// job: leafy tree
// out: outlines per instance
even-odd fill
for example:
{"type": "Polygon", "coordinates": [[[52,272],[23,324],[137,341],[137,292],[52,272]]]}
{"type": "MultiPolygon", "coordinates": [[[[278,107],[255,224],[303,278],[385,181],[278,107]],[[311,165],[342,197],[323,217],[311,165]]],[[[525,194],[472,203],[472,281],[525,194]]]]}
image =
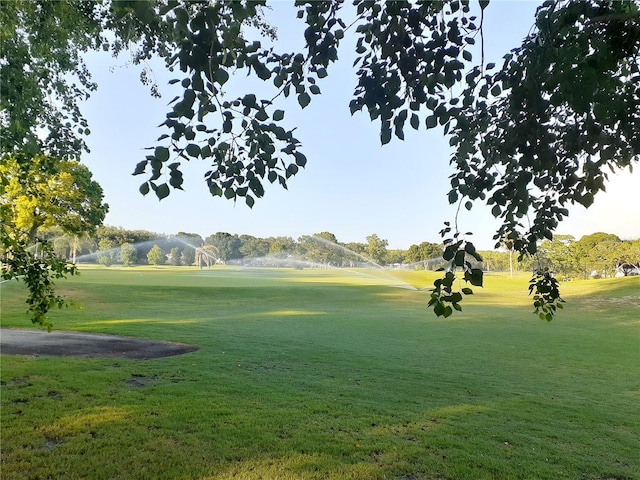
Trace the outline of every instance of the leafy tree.
{"type": "Polygon", "coordinates": [[[194,264],[195,262],[195,249],[191,247],[185,247],[182,251],[180,259],[181,264],[184,265],[189,266],[194,264]]]}
{"type": "Polygon", "coordinates": [[[178,247],[174,247],[170,250],[169,255],[169,262],[171,265],[178,266],[182,265],[181,256],[181,251],[178,247]]]}
{"type": "Polygon", "coordinates": [[[387,249],[388,241],[379,238],[375,233],[371,235],[366,237],[367,243],[365,252],[368,257],[378,264],[384,263],[385,258],[387,254],[387,249]]]}
{"type": "Polygon", "coordinates": [[[620,263],[640,264],[640,238],[633,241],[623,241],[619,248],[619,259],[620,263]]]}
{"type": "Polygon", "coordinates": [[[338,244],[338,241],[334,233],[324,231],[326,232],[322,232],[314,234],[313,236],[319,239],[322,239],[326,241],[334,244],[338,244]]]}
{"type": "MultiPolygon", "coordinates": [[[[29,289],[27,301],[33,322],[51,328],[51,324],[45,319],[49,307],[67,305],[66,299],[54,293],[55,279],[76,274],[78,269],[66,263],[66,252],[71,249],[74,260],[80,242],[65,239],[62,256],[58,257],[53,246],[44,238],[47,230],[56,229],[63,234],[77,238],[86,232],[92,232],[103,220],[108,208],[103,202],[103,193],[101,187],[91,179],[92,175],[86,167],[76,162],[43,155],[29,157],[0,153],[0,233],[1,243],[0,251],[1,277],[6,280],[21,279],[29,289]]],[[[62,246],[58,240],[58,249],[62,246]]]]}
{"type": "Polygon", "coordinates": [[[160,237],[159,234],[143,230],[130,230],[119,227],[107,226],[100,226],[96,232],[96,237],[98,241],[104,238],[108,239],[116,245],[123,245],[124,243],[137,244],[149,242],[160,237]]]}
{"type": "Polygon", "coordinates": [[[302,255],[308,261],[320,264],[337,266],[342,265],[345,259],[345,252],[339,244],[334,234],[327,232],[322,232],[317,234],[303,236],[298,239],[295,249],[298,255],[302,255]]]}
{"type": "Polygon", "coordinates": [[[45,152],[62,159],[75,158],[86,149],[83,135],[90,134],[88,126],[80,111],[79,100],[86,98],[96,88],[82,59],[82,53],[88,50],[101,48],[104,38],[102,14],[96,1],[50,1],[4,1],[0,10],[0,43],[3,60],[0,64],[0,109],[3,113],[2,128],[3,133],[0,137],[0,150],[2,154],[15,153],[31,158],[45,152]]]}
{"type": "MultiPolygon", "coordinates": [[[[598,192],[604,189],[608,169],[618,171],[638,163],[640,148],[639,70],[640,16],[637,0],[585,0],[547,1],[538,8],[531,33],[505,57],[501,67],[483,62],[483,17],[491,10],[487,0],[478,0],[479,12],[472,11],[470,2],[458,0],[395,2],[356,0],[348,12],[339,1],[297,1],[298,17],[306,25],[299,52],[279,52],[265,33],[253,34],[249,25],[261,25],[263,2],[112,1],[110,8],[98,8],[92,3],[38,1],[33,7],[27,2],[16,2],[2,11],[2,49],[8,59],[2,62],[2,78],[11,78],[5,118],[8,125],[28,125],[21,131],[15,126],[2,151],[25,150],[29,145],[64,152],[83,148],[73,127],[86,133],[73,96],[59,117],[71,117],[70,128],[63,130],[37,104],[47,98],[48,74],[62,84],[54,99],[71,97],[69,73],[79,76],[84,93],[92,88],[76,52],[104,45],[115,53],[134,43],[134,64],[154,55],[164,58],[184,90],[170,106],[162,125],[165,132],[133,173],[148,176],[139,190],[163,198],[183,185],[180,161],[198,158],[213,163],[205,178],[210,194],[252,204],[265,193],[263,182],[285,185],[308,162],[281,106],[282,97],[293,96],[303,110],[317,96],[346,35],[355,36],[357,85],[349,107],[352,113],[365,110],[380,126],[380,143],[404,138],[405,129],[443,128],[453,149],[450,201],[468,209],[483,201],[502,222],[494,237],[497,245],[505,240],[521,257],[535,254],[540,240],[551,239],[569,204],[579,203],[588,207],[598,192]],[[229,97],[237,73],[249,74],[273,86],[273,91],[260,97],[251,92],[229,97]],[[51,146],[33,139],[38,125],[61,135],[51,135],[51,146]],[[34,113],[8,108],[9,104],[34,106],[34,113]],[[480,39],[479,59],[473,46],[480,39]]],[[[449,315],[471,289],[456,287],[458,276],[472,285],[482,286],[482,273],[473,264],[481,259],[469,237],[459,232],[457,220],[441,229],[448,270],[434,285],[430,303],[437,315],[449,315]]],[[[552,275],[540,268],[531,282],[537,312],[551,319],[561,299],[552,275]]]]}
{"type": "Polygon", "coordinates": [[[510,257],[509,253],[505,252],[493,251],[481,251],[480,254],[483,260],[483,268],[487,271],[510,271],[510,257]]]}
{"type": "Polygon", "coordinates": [[[205,244],[216,247],[217,253],[217,257],[224,262],[234,259],[242,258],[239,250],[240,246],[240,241],[238,235],[234,234],[233,235],[225,232],[218,232],[205,238],[205,244]]]}
{"type": "Polygon", "coordinates": [[[344,244],[345,248],[346,248],[352,251],[357,254],[362,255],[366,254],[366,244],[358,242],[349,242],[344,244]]]}
{"type": "Polygon", "coordinates": [[[266,239],[254,238],[256,237],[241,236],[242,245],[239,249],[240,253],[245,257],[252,258],[258,258],[267,256],[270,250],[270,242],[266,239]]]}
{"type": "Polygon", "coordinates": [[[606,278],[615,275],[615,270],[622,257],[620,249],[622,242],[613,240],[604,240],[604,241],[597,243],[589,254],[589,259],[594,268],[596,275],[606,278]]]}
{"type": "Polygon", "coordinates": [[[286,256],[294,252],[295,248],[295,243],[293,239],[289,237],[276,237],[270,239],[270,244],[269,255],[280,257],[286,256]]]}
{"type": "Polygon", "coordinates": [[[395,249],[393,250],[388,250],[385,260],[385,264],[401,264],[405,261],[406,257],[406,251],[399,249],[395,249]]]}
{"type": "Polygon", "coordinates": [[[150,265],[164,265],[166,261],[166,254],[158,245],[154,245],[150,250],[147,255],[147,260],[150,265]]]}
{"type": "Polygon", "coordinates": [[[62,160],[52,157],[40,155],[28,159],[20,160],[14,156],[4,156],[0,165],[0,176],[4,179],[0,202],[2,206],[2,221],[25,233],[31,241],[43,228],[58,227],[65,233],[76,234],[94,231],[97,226],[101,224],[108,210],[108,205],[103,202],[103,191],[99,184],[92,180],[92,175],[86,166],[72,160],[62,160]]]}
{"type": "Polygon", "coordinates": [[[613,241],[611,242],[617,243],[621,242],[620,238],[615,235],[602,232],[597,232],[592,234],[583,236],[576,243],[576,252],[580,259],[582,271],[584,278],[588,278],[594,270],[602,270],[604,266],[602,260],[602,253],[598,254],[596,250],[596,247],[599,243],[613,241]]]}
{"type": "Polygon", "coordinates": [[[189,266],[195,264],[195,258],[196,248],[200,247],[205,243],[200,235],[196,233],[178,232],[176,235],[177,238],[184,242],[184,247],[182,248],[181,259],[181,264],[189,266]]]}
{"type": "Polygon", "coordinates": [[[54,253],[58,256],[62,258],[68,258],[69,244],[69,239],[64,236],[56,236],[53,241],[53,247],[54,253]]]}
{"type": "Polygon", "coordinates": [[[78,273],[76,265],[69,265],[65,260],[54,253],[51,243],[47,242],[40,243],[37,251],[25,248],[25,243],[7,235],[4,227],[0,239],[1,273],[3,280],[19,279],[27,286],[29,293],[26,301],[32,322],[45,327],[50,331],[53,327],[52,323],[47,320],[47,313],[53,306],[61,308],[70,304],[64,297],[55,293],[54,288],[55,280],[61,278],[78,273]]]}
{"type": "Polygon", "coordinates": [[[120,248],[120,257],[123,265],[128,266],[132,266],[137,262],[138,258],[138,253],[136,248],[132,245],[128,243],[123,243],[120,248]]]}
{"type": "Polygon", "coordinates": [[[204,242],[201,236],[196,233],[178,232],[176,235],[177,238],[181,240],[189,246],[195,248],[202,246],[204,242]]]}
{"type": "Polygon", "coordinates": [[[543,262],[548,262],[547,268],[562,275],[566,279],[570,278],[575,274],[580,272],[580,261],[578,251],[575,244],[575,238],[570,235],[555,235],[553,240],[548,240],[542,243],[539,248],[539,252],[544,259],[543,262]]]}
{"type": "Polygon", "coordinates": [[[72,263],[76,263],[77,258],[80,253],[81,256],[83,252],[89,252],[91,248],[95,248],[96,244],[95,243],[88,232],[82,234],[68,235],[69,239],[69,244],[71,257],[70,260],[72,263]]]}
{"type": "Polygon", "coordinates": [[[75,234],[65,233],[57,227],[44,230],[38,235],[39,239],[52,243],[55,254],[60,257],[67,259],[70,263],[76,263],[77,257],[96,249],[97,244],[93,239],[91,233],[75,234]]]}
{"type": "Polygon", "coordinates": [[[419,245],[411,245],[408,250],[407,253],[406,261],[410,263],[424,262],[436,259],[441,259],[443,249],[442,245],[429,242],[423,242],[419,245]]]}
{"type": "Polygon", "coordinates": [[[98,263],[106,266],[110,266],[117,262],[117,255],[116,251],[117,247],[115,243],[108,239],[101,239],[98,244],[99,251],[97,253],[97,259],[98,263]]]}

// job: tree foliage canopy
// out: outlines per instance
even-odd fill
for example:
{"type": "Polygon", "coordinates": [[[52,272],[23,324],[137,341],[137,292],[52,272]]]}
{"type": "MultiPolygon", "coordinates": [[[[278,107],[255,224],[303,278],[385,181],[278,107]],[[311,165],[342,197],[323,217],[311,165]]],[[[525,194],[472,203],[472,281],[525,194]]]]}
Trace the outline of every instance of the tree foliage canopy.
{"type": "Polygon", "coordinates": [[[57,256],[53,245],[39,238],[43,230],[55,227],[67,235],[77,236],[85,232],[92,232],[104,219],[108,206],[103,201],[103,190],[93,179],[86,166],[71,160],[63,160],[45,155],[36,155],[27,159],[19,155],[4,155],[0,164],[0,247],[1,279],[22,279],[30,291],[27,301],[33,322],[52,328],[46,320],[46,313],[53,306],[61,307],[67,304],[66,300],[53,291],[54,280],[77,272],[76,268],[57,256]]]}
{"type": "MultiPolygon", "coordinates": [[[[504,243],[521,255],[535,255],[540,241],[550,238],[572,203],[590,206],[596,193],[605,189],[606,174],[638,163],[640,148],[640,13],[637,0],[580,0],[546,1],[538,8],[531,34],[505,56],[502,66],[484,63],[483,20],[490,8],[488,0],[402,1],[393,2],[354,0],[352,10],[337,1],[296,1],[297,16],[306,26],[298,51],[279,52],[264,18],[264,1],[197,1],[175,0],[91,2],[16,2],[2,8],[2,77],[8,78],[3,120],[12,132],[2,146],[3,153],[33,148],[62,154],[83,149],[79,134],[87,133],[74,96],[93,88],[79,53],[90,48],[104,48],[116,53],[127,47],[133,52],[134,63],[155,56],[163,57],[183,92],[172,101],[162,125],[164,132],[133,173],[147,176],[139,191],[164,198],[183,185],[182,161],[199,158],[212,164],[204,178],[211,195],[243,200],[250,206],[265,193],[264,182],[286,185],[308,162],[279,101],[291,95],[303,110],[321,91],[322,79],[329,75],[345,35],[355,35],[357,80],[350,112],[366,111],[380,126],[380,143],[387,144],[394,136],[403,140],[405,129],[442,128],[452,147],[449,202],[471,209],[476,201],[486,203],[502,222],[494,237],[497,245],[504,243]],[[241,73],[260,79],[274,89],[262,98],[251,92],[229,98],[224,88],[241,73]],[[71,101],[49,104],[62,115],[48,115],[47,97],[71,101]],[[82,85],[81,91],[64,76],[74,72],[82,85]],[[47,140],[40,142],[36,129],[48,131],[47,140]],[[8,59],[21,58],[16,68],[8,59]]],[[[480,257],[469,237],[459,231],[457,221],[443,227],[444,257],[451,264],[444,277],[436,282],[429,303],[437,314],[448,316],[471,289],[457,287],[458,275],[473,286],[482,286],[482,272],[472,265],[480,257]]],[[[561,304],[556,282],[551,273],[541,269],[533,276],[532,289],[537,312],[549,320],[561,304]]]]}
{"type": "Polygon", "coordinates": [[[4,157],[0,166],[0,175],[3,179],[0,186],[1,191],[0,202],[3,223],[8,223],[16,228],[10,234],[14,236],[24,234],[31,240],[35,239],[37,233],[42,229],[58,227],[65,233],[76,234],[94,231],[97,226],[101,225],[108,210],[108,205],[103,202],[103,191],[99,184],[92,180],[92,175],[86,166],[71,160],[60,160],[51,156],[37,155],[27,160],[22,160],[9,156],[4,157]]]}

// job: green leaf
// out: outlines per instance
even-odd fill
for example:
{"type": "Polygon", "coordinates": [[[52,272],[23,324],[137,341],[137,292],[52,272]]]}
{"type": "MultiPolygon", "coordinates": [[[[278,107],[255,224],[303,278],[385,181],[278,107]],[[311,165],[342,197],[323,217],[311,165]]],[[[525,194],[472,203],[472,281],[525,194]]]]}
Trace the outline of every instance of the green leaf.
{"type": "Polygon", "coordinates": [[[262,122],[266,121],[269,117],[265,109],[261,109],[256,113],[255,117],[257,120],[262,122]]]}
{"type": "Polygon", "coordinates": [[[169,158],[169,149],[166,147],[156,147],[154,153],[155,156],[158,161],[162,162],[166,162],[169,158]]]}
{"type": "Polygon", "coordinates": [[[466,287],[461,289],[462,293],[464,293],[466,295],[471,295],[473,294],[473,290],[470,288],[466,287]]]}
{"type": "Polygon", "coordinates": [[[471,285],[483,287],[483,271],[480,269],[471,269],[469,283],[471,283],[471,285]]]}
{"type": "Polygon", "coordinates": [[[253,65],[256,73],[258,77],[262,80],[267,80],[271,77],[271,72],[265,65],[260,62],[256,61],[253,65]]]}
{"type": "Polygon", "coordinates": [[[599,122],[603,122],[607,121],[608,115],[609,113],[607,108],[604,104],[600,103],[596,103],[593,108],[593,112],[595,117],[599,122]]]}
{"type": "Polygon", "coordinates": [[[275,110],[272,117],[274,121],[281,121],[284,117],[285,112],[282,110],[275,110]]]}
{"type": "Polygon", "coordinates": [[[144,182],[139,188],[139,190],[142,195],[146,195],[148,194],[150,190],[149,184],[148,182],[144,182]]]}
{"type": "Polygon", "coordinates": [[[174,188],[182,190],[183,178],[182,173],[180,172],[172,172],[169,183],[174,188]]]}
{"type": "Polygon", "coordinates": [[[169,186],[165,183],[164,183],[160,185],[155,189],[156,196],[157,196],[159,200],[161,200],[165,198],[169,195],[170,191],[169,186]]]}
{"type": "Polygon", "coordinates": [[[138,175],[144,173],[146,170],[147,160],[143,160],[137,164],[135,169],[132,175],[138,175]]]}
{"type": "Polygon", "coordinates": [[[428,129],[433,128],[437,126],[437,118],[435,115],[431,115],[426,118],[426,128],[428,129]]]}
{"type": "Polygon", "coordinates": [[[256,96],[253,94],[247,94],[242,98],[241,102],[244,106],[251,107],[255,107],[256,105],[256,96]]]}
{"type": "Polygon", "coordinates": [[[321,93],[320,88],[316,85],[311,85],[309,88],[312,94],[316,95],[321,93]]]}
{"type": "Polygon", "coordinates": [[[209,186],[209,189],[212,196],[222,196],[222,191],[220,187],[216,184],[215,183],[211,183],[209,186]]]}
{"type": "Polygon", "coordinates": [[[588,193],[578,198],[575,200],[586,208],[590,207],[593,204],[594,200],[594,195],[590,193],[588,193]]]}
{"type": "Polygon", "coordinates": [[[296,164],[301,167],[305,166],[307,162],[306,156],[300,152],[295,151],[294,155],[296,164]]]}
{"type": "Polygon", "coordinates": [[[298,172],[298,166],[295,164],[290,164],[287,168],[286,170],[287,178],[294,175],[298,172]]]}
{"type": "Polygon", "coordinates": [[[381,144],[384,145],[390,142],[392,135],[392,133],[391,128],[387,127],[382,127],[381,129],[380,136],[381,144]]]}
{"type": "Polygon", "coordinates": [[[410,121],[410,125],[416,130],[420,129],[419,128],[420,120],[418,115],[414,113],[411,116],[410,121]]]}
{"type": "Polygon", "coordinates": [[[224,85],[228,80],[229,79],[229,75],[227,71],[221,68],[218,68],[215,73],[215,79],[220,85],[224,85]]]}
{"type": "Polygon", "coordinates": [[[186,147],[186,153],[190,156],[194,158],[200,157],[199,156],[201,151],[200,147],[196,144],[191,143],[193,144],[188,144],[186,147]]]}
{"type": "Polygon", "coordinates": [[[442,256],[445,261],[449,261],[453,259],[455,255],[456,249],[451,246],[448,246],[444,251],[442,256]]]}
{"type": "Polygon", "coordinates": [[[252,196],[248,195],[245,197],[245,201],[247,205],[251,208],[253,207],[255,203],[255,199],[252,196]]]}
{"type": "Polygon", "coordinates": [[[308,106],[311,100],[310,96],[305,92],[304,92],[298,95],[298,102],[300,106],[304,109],[307,105],[308,106]]]}

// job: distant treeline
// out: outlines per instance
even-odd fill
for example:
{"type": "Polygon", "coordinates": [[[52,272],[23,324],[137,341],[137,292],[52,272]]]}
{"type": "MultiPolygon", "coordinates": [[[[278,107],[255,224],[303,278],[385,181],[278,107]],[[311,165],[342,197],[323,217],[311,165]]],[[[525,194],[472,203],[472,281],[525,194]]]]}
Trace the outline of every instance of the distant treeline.
{"type": "MultiPolygon", "coordinates": [[[[374,234],[367,237],[365,242],[341,243],[331,232],[323,232],[294,239],[290,237],[272,237],[264,238],[220,232],[202,238],[199,234],[180,232],[174,235],[167,235],[141,230],[129,230],[117,227],[102,226],[91,236],[68,236],[52,230],[48,235],[59,255],[76,262],[135,265],[151,264],[194,265],[228,264],[287,265],[284,260],[290,260],[290,266],[311,265],[333,267],[351,267],[369,264],[399,268],[436,269],[447,265],[441,257],[443,249],[441,244],[426,242],[405,249],[387,249],[388,242],[374,234]]],[[[622,240],[613,234],[595,233],[577,240],[570,236],[557,235],[554,240],[541,243],[538,256],[519,259],[509,251],[480,251],[484,261],[478,266],[486,271],[529,271],[538,265],[552,270],[564,278],[596,276],[613,276],[620,264],[640,264],[640,240],[622,240]]]]}

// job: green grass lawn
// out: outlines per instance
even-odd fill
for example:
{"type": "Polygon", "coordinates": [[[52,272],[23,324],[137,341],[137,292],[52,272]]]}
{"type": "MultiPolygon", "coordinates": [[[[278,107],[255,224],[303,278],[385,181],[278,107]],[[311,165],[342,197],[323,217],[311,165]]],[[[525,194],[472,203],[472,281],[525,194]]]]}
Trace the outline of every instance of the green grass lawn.
{"type": "MultiPolygon", "coordinates": [[[[85,307],[52,312],[56,329],[119,334],[192,343],[201,349],[185,355],[145,361],[1,356],[1,478],[8,479],[537,479],[616,480],[640,479],[640,277],[563,283],[566,307],[551,324],[532,315],[526,277],[487,276],[486,287],[464,301],[464,311],[445,320],[436,318],[426,309],[427,293],[398,287],[381,273],[347,272],[334,270],[138,268],[123,269],[83,268],[81,276],[59,283],[60,289],[85,307]]],[[[2,284],[2,327],[28,327],[23,287],[15,282],[2,284]]],[[[433,273],[396,272],[401,281],[419,288],[431,285],[433,273]]]]}

